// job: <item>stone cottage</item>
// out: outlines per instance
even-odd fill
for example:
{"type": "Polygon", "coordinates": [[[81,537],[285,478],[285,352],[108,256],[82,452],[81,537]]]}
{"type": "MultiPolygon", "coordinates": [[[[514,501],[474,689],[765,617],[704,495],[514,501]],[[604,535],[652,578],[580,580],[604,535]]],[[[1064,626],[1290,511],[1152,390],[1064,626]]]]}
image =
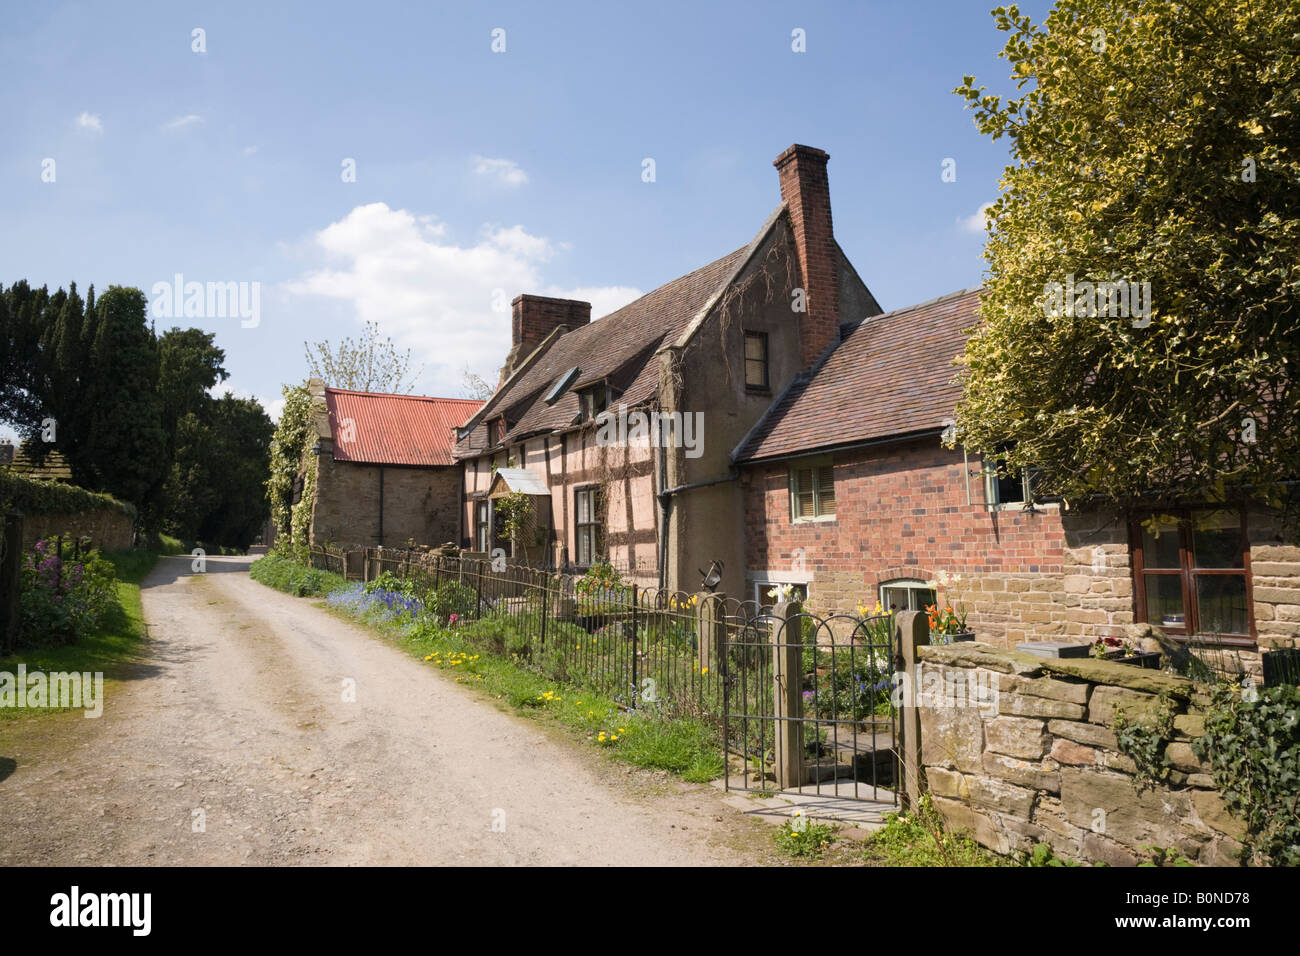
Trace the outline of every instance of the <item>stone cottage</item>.
{"type": "Polygon", "coordinates": [[[353,391],[326,387],[320,379],[310,381],[317,438],[306,465],[313,470],[315,495],[309,532],[312,544],[399,547],[409,545],[436,545],[461,539],[461,472],[452,455],[455,426],[482,408],[481,401],[353,391]]]}
{"type": "Polygon", "coordinates": [[[501,542],[495,470],[513,469],[508,481],[546,490],[532,496],[545,540],[527,550],[530,563],[578,571],[606,558],[644,583],[696,591],[703,572],[720,567],[722,591],[739,594],[744,582],[743,492],[731,453],[797,376],[809,371],[838,339],[840,325],[881,311],[833,237],[826,152],[796,144],[776,158],[781,202],[749,243],[593,322],[589,303],[524,294],[512,302],[512,339],[497,391],[458,431],[455,453],[464,466],[463,544],[481,552],[502,544],[523,560],[513,542],[501,542]]]}

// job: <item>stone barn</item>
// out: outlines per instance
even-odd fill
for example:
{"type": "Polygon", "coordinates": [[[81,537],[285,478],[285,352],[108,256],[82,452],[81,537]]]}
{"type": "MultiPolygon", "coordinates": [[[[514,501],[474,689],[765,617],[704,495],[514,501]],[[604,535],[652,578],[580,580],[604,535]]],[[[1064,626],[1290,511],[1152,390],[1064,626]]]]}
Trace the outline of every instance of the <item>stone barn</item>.
{"type": "Polygon", "coordinates": [[[346,546],[379,546],[436,545],[461,539],[462,485],[459,466],[452,457],[455,428],[476,413],[484,403],[474,400],[363,392],[326,387],[320,379],[309,382],[314,405],[317,439],[305,463],[314,478],[314,500],[310,530],[310,543],[346,546]]]}

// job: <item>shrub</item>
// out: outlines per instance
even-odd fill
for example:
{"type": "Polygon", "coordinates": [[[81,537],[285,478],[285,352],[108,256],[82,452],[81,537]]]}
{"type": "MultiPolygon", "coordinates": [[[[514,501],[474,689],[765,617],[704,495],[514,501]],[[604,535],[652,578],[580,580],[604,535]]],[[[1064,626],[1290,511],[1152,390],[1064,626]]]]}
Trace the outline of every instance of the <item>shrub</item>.
{"type": "Polygon", "coordinates": [[[323,596],[346,586],[347,582],[339,575],[305,566],[278,552],[271,552],[254,562],[250,569],[250,578],[268,586],[296,596],[323,596]]]}
{"type": "Polygon", "coordinates": [[[90,633],[100,624],[116,602],[116,573],[112,564],[95,550],[77,559],[62,559],[48,540],[40,540],[25,558],[22,573],[22,588],[19,600],[20,620],[18,642],[27,647],[70,643],[90,633]]]}
{"type": "Polygon", "coordinates": [[[1246,858],[1257,854],[1275,865],[1300,866],[1300,817],[1296,813],[1297,795],[1300,791],[1300,688],[1286,685],[1256,690],[1225,683],[1214,688],[1205,719],[1205,734],[1192,743],[1194,752],[1211,763],[1213,779],[1228,810],[1245,824],[1247,830],[1243,845],[1246,858]]]}

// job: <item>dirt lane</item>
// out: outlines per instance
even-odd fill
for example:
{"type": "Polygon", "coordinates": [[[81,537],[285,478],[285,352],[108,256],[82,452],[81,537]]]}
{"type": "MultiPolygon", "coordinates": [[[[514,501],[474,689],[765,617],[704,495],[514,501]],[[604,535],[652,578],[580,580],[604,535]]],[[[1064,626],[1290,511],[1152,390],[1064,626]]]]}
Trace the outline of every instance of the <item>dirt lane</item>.
{"type": "Polygon", "coordinates": [[[247,578],[248,558],[208,558],[208,574],[190,575],[189,557],[162,558],[143,586],[143,607],[150,631],[149,663],[107,698],[102,719],[72,715],[0,724],[0,756],[17,764],[0,784],[0,864],[598,864],[699,865],[753,862],[749,843],[765,846],[766,826],[725,809],[713,789],[661,781],[653,775],[630,773],[526,720],[502,712],[486,699],[306,601],[273,591],[247,578]],[[344,701],[344,679],[355,681],[355,702],[344,701]],[[493,819],[504,820],[504,832],[493,831],[493,819]]]}

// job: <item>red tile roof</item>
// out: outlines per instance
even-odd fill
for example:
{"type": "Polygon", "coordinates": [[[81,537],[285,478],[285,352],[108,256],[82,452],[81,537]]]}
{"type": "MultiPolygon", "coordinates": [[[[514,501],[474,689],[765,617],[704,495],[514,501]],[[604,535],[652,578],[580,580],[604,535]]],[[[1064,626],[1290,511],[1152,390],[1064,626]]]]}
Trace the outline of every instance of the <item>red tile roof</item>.
{"type": "Polygon", "coordinates": [[[325,393],[335,460],[360,463],[417,466],[448,466],[453,464],[454,430],[482,407],[483,401],[364,392],[327,388],[325,393]]]}
{"type": "Polygon", "coordinates": [[[844,338],[823,364],[808,377],[797,379],[756,427],[735,455],[737,462],[792,455],[941,428],[951,421],[962,389],[954,381],[959,371],[951,361],[965,350],[966,331],[977,325],[980,288],[961,291],[921,304],[871,317],[843,330],[844,338]]]}

